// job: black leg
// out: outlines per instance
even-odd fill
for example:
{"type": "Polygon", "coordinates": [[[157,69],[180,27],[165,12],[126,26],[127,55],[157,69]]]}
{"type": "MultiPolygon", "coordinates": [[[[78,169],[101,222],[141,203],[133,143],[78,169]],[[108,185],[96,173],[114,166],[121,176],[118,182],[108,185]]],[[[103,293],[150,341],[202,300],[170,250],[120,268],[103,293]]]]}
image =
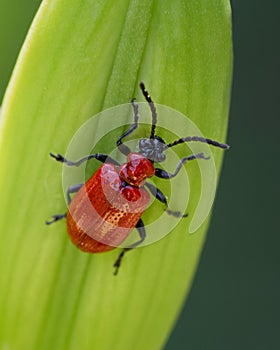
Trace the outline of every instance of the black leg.
{"type": "MultiPolygon", "coordinates": [[[[78,190],[84,185],[82,184],[76,184],[78,185],[70,186],[67,190],[67,199],[68,205],[70,204],[71,200],[70,194],[78,192],[78,190]]],[[[53,223],[62,219],[66,218],[67,213],[63,214],[56,214],[52,215],[52,220],[48,221],[46,221],[46,224],[49,225],[53,223]]]]}
{"type": "Polygon", "coordinates": [[[171,143],[167,144],[167,148],[172,147],[179,144],[188,142],[195,141],[209,144],[210,145],[224,149],[228,149],[229,147],[229,145],[221,143],[218,142],[210,139],[198,136],[188,136],[190,137],[181,138],[171,143]]]}
{"type": "Polygon", "coordinates": [[[157,121],[157,114],[155,106],[151,98],[151,97],[145,87],[144,83],[142,82],[140,82],[140,87],[145,98],[149,105],[152,115],[152,125],[150,137],[152,140],[155,136],[155,132],[157,121]]]}
{"type": "Polygon", "coordinates": [[[114,275],[117,275],[119,269],[123,258],[125,253],[133,249],[139,245],[144,241],[146,237],[146,233],[143,221],[140,218],[136,225],[136,229],[138,230],[140,238],[140,240],[132,244],[128,247],[123,249],[119,255],[113,266],[115,269],[114,275]]]}
{"type": "Polygon", "coordinates": [[[46,221],[46,224],[49,225],[53,223],[62,219],[66,218],[67,213],[63,214],[56,214],[52,215],[52,220],[48,221],[46,221]]]}
{"type": "Polygon", "coordinates": [[[176,169],[174,173],[169,173],[162,169],[156,168],[155,171],[155,176],[160,177],[158,178],[169,179],[175,177],[186,162],[196,159],[203,159],[207,160],[211,158],[209,157],[205,157],[203,153],[199,153],[195,155],[191,155],[187,157],[182,158],[178,165],[177,165],[176,169]]]}
{"type": "Polygon", "coordinates": [[[153,196],[158,200],[165,205],[165,207],[164,209],[168,214],[178,218],[181,217],[186,217],[189,215],[187,214],[182,214],[181,212],[177,211],[173,211],[168,208],[167,199],[167,198],[157,187],[152,184],[146,182],[145,185],[150,191],[153,196]]]}
{"type": "Polygon", "coordinates": [[[77,161],[74,162],[66,159],[61,155],[59,154],[56,155],[52,153],[50,153],[50,156],[54,158],[55,160],[59,162],[64,163],[69,166],[75,166],[77,167],[81,165],[82,163],[94,158],[103,163],[107,162],[110,163],[117,165],[119,165],[119,163],[109,156],[105,154],[99,154],[101,153],[93,154],[89,155],[82,158],[77,161]]]}
{"type": "Polygon", "coordinates": [[[121,153],[125,154],[123,155],[128,155],[131,151],[128,146],[124,145],[122,142],[123,138],[127,137],[130,134],[138,127],[138,122],[139,118],[138,111],[138,106],[139,105],[135,104],[135,99],[132,99],[131,103],[132,103],[133,110],[134,114],[134,123],[125,133],[121,135],[117,141],[117,146],[121,153]]]}
{"type": "Polygon", "coordinates": [[[79,190],[84,184],[75,184],[77,185],[70,186],[67,190],[67,201],[68,205],[69,205],[71,201],[71,197],[70,194],[78,192],[79,190]]]}

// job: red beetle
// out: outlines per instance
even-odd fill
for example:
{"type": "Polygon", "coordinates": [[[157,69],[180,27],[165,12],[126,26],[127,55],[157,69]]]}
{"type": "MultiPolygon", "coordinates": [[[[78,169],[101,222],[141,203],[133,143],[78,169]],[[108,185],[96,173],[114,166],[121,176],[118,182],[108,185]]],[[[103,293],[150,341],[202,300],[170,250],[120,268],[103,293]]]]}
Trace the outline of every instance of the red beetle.
{"type": "Polygon", "coordinates": [[[196,159],[210,159],[202,153],[195,154],[182,158],[173,174],[154,166],[155,162],[159,163],[165,160],[165,150],[178,144],[193,141],[201,142],[225,149],[229,148],[229,146],[210,139],[196,136],[185,137],[168,144],[160,137],[155,134],[157,119],[157,114],[155,106],[142,81],[140,87],[144,96],[150,107],[152,118],[152,123],[150,137],[139,139],[139,153],[134,153],[121,141],[138,127],[138,106],[133,98],[132,103],[134,115],[134,122],[131,126],[117,141],[117,146],[120,152],[127,156],[127,163],[120,164],[108,155],[99,153],[89,155],[77,161],[69,161],[59,154],[50,154],[54,159],[69,166],[78,166],[82,163],[94,158],[104,163],[85,184],[79,184],[68,188],[67,195],[69,208],[66,214],[53,215],[52,220],[45,223],[50,224],[61,219],[66,218],[68,233],[72,241],[80,250],[91,253],[97,253],[109,251],[119,246],[128,236],[135,227],[139,231],[140,240],[123,249],[114,264],[116,276],[123,257],[126,252],[138,246],[145,240],[146,234],[144,224],[141,218],[149,203],[150,199],[149,192],[158,200],[164,204],[166,212],[176,217],[184,217],[188,215],[168,209],[167,197],[156,187],[145,180],[153,176],[165,179],[173,178],[186,162],[196,159]],[[73,193],[76,193],[72,201],[69,195],[73,193]]]}

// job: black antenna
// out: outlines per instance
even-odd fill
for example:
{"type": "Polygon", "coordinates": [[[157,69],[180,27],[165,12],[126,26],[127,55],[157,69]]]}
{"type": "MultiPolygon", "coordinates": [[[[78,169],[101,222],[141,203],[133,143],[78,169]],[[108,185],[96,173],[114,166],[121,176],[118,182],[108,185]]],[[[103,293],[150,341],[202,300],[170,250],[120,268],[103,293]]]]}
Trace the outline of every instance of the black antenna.
{"type": "Polygon", "coordinates": [[[153,139],[155,136],[155,132],[157,121],[157,114],[155,106],[151,98],[151,97],[145,87],[144,83],[142,82],[139,83],[140,87],[145,98],[149,105],[152,115],[152,126],[151,130],[150,139],[153,139]]]}
{"type": "Polygon", "coordinates": [[[197,142],[206,143],[210,145],[224,149],[228,149],[229,147],[229,145],[217,142],[217,141],[211,139],[198,136],[188,136],[190,137],[181,138],[168,144],[167,145],[168,148],[171,147],[175,146],[182,143],[192,142],[193,141],[197,142]]]}

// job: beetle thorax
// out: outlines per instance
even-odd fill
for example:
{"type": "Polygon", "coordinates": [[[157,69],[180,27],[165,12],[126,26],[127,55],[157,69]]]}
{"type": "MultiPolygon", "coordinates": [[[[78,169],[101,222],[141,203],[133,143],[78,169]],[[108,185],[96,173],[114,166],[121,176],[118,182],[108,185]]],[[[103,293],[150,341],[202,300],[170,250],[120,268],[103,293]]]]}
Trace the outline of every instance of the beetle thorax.
{"type": "Polygon", "coordinates": [[[155,169],[151,161],[142,155],[138,153],[130,153],[127,158],[127,163],[125,163],[121,166],[119,171],[119,175],[124,181],[133,186],[139,187],[144,185],[146,178],[152,177],[155,173],[155,169]]]}

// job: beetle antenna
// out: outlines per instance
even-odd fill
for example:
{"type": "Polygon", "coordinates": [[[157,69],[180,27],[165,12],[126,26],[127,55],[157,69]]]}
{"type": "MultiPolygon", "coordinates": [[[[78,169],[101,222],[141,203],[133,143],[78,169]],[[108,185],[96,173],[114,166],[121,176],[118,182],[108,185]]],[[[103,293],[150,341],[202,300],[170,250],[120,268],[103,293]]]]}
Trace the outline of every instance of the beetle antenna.
{"type": "Polygon", "coordinates": [[[151,130],[150,139],[153,139],[155,136],[155,132],[157,121],[157,114],[156,109],[154,103],[151,98],[151,97],[145,87],[144,83],[142,82],[139,83],[140,87],[145,98],[149,105],[152,115],[152,125],[151,130]]]}
{"type": "Polygon", "coordinates": [[[168,148],[171,147],[175,146],[179,144],[184,143],[195,141],[197,142],[206,143],[210,145],[224,149],[228,149],[230,146],[226,144],[221,143],[214,140],[198,136],[188,136],[190,137],[181,138],[168,144],[167,145],[168,148]]]}

